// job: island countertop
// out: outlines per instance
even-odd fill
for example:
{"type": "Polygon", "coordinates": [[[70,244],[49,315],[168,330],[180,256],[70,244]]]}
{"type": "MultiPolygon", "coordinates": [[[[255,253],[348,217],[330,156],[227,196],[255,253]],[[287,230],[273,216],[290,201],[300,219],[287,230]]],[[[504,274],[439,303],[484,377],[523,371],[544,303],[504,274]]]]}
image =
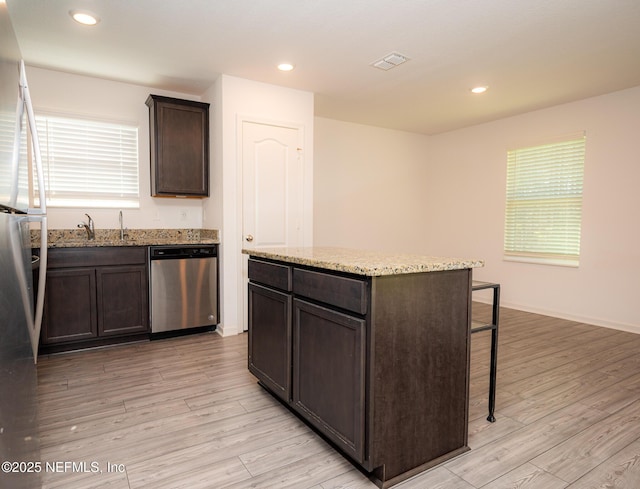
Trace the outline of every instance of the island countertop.
{"type": "Polygon", "coordinates": [[[398,254],[386,252],[334,247],[276,247],[274,248],[242,249],[243,253],[256,257],[344,272],[367,276],[379,276],[429,272],[475,268],[484,267],[484,260],[478,259],[469,259],[412,254],[398,254]]]}

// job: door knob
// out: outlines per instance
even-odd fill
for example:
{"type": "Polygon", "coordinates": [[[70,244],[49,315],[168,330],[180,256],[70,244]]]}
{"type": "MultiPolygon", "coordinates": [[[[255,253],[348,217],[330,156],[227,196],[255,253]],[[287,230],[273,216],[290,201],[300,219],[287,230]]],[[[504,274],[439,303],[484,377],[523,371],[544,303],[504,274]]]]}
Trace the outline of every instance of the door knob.
{"type": "Polygon", "coordinates": [[[247,242],[252,242],[254,238],[253,237],[252,235],[247,235],[246,238],[245,238],[247,242]]]}

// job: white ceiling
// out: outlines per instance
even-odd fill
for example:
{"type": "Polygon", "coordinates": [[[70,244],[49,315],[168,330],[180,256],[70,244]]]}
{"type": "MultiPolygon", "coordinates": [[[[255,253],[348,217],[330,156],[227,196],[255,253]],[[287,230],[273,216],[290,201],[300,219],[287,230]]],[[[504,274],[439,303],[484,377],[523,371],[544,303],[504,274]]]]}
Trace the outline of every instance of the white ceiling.
{"type": "Polygon", "coordinates": [[[201,96],[220,73],[315,92],[315,112],[318,116],[420,133],[433,134],[588,97],[640,85],[640,0],[158,0],[6,0],[24,59],[29,65],[133,83],[201,96]],[[374,68],[370,64],[393,51],[409,56],[410,61],[387,72],[374,68]],[[92,28],[74,24],[67,11],[86,8],[100,15],[101,22],[92,28]],[[293,62],[297,68],[288,74],[276,71],[275,65],[283,61],[293,62]],[[480,96],[469,93],[470,87],[488,84],[490,91],[480,96]]]}

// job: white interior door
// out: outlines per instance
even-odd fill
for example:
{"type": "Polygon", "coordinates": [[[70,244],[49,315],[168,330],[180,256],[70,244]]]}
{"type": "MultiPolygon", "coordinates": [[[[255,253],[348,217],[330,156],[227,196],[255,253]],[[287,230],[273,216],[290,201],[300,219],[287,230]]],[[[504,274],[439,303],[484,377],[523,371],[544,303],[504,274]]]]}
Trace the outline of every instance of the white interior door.
{"type": "MultiPolygon", "coordinates": [[[[254,249],[262,247],[290,247],[301,246],[303,241],[302,225],[303,215],[303,165],[302,132],[300,128],[248,121],[242,121],[242,234],[242,244],[245,249],[254,249]]],[[[243,322],[245,331],[247,327],[247,255],[243,255],[242,275],[243,322]]]]}

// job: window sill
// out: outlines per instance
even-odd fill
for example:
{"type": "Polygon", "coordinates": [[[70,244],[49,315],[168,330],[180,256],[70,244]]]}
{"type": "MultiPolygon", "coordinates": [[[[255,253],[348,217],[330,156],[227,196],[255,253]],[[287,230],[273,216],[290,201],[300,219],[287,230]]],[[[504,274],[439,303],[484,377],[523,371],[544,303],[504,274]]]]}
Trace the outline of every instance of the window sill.
{"type": "Polygon", "coordinates": [[[506,261],[535,264],[558,266],[573,268],[579,268],[579,259],[575,259],[547,257],[521,256],[504,255],[502,260],[506,261]]]}

